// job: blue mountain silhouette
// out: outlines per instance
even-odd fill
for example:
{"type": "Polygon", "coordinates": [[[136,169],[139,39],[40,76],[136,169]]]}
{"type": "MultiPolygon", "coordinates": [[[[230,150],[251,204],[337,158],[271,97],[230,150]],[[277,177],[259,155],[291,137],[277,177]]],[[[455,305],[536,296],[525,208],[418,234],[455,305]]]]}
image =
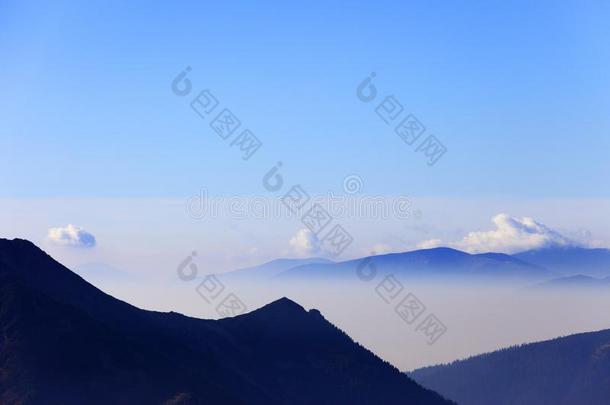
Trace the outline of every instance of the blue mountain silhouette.
{"type": "Polygon", "coordinates": [[[505,254],[497,253],[471,254],[450,248],[441,247],[437,248],[417,250],[413,251],[372,256],[336,263],[308,264],[291,268],[279,274],[277,278],[285,280],[303,278],[307,279],[330,278],[354,278],[359,267],[366,266],[374,266],[379,273],[391,273],[401,276],[419,278],[450,278],[454,277],[461,281],[470,278],[494,280],[505,279],[547,279],[553,277],[554,273],[546,268],[528,263],[520,259],[505,254]]]}
{"type": "Polygon", "coordinates": [[[593,249],[580,247],[552,247],[550,248],[536,249],[514,254],[513,257],[520,259],[533,264],[547,268],[566,275],[572,275],[581,274],[591,276],[603,277],[610,276],[610,249],[596,248],[593,249]]]}
{"type": "Polygon", "coordinates": [[[554,404],[569,405],[601,405],[610,403],[610,330],[583,333],[541,342],[512,347],[454,362],[450,364],[422,368],[408,374],[424,386],[434,390],[463,405],[511,405],[515,404],[526,405],[554,404]]]}
{"type": "Polygon", "coordinates": [[[283,298],[248,314],[219,320],[196,319],[172,312],[166,313],[142,310],[102,292],[60,264],[27,240],[0,240],[0,329],[2,340],[0,347],[0,404],[201,404],[306,404],[310,403],[391,404],[450,404],[437,394],[422,387],[390,365],[356,343],[329,322],[316,310],[307,311],[289,299],[283,298]]]}

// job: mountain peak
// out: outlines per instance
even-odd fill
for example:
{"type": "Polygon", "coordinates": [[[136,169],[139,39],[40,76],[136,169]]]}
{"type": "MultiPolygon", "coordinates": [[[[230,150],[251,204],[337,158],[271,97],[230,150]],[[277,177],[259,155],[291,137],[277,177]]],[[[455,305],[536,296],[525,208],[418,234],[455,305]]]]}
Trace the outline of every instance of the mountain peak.
{"type": "Polygon", "coordinates": [[[287,312],[285,311],[297,312],[301,312],[305,313],[306,311],[302,306],[286,297],[282,297],[260,308],[258,311],[268,311],[270,310],[287,312]]]}

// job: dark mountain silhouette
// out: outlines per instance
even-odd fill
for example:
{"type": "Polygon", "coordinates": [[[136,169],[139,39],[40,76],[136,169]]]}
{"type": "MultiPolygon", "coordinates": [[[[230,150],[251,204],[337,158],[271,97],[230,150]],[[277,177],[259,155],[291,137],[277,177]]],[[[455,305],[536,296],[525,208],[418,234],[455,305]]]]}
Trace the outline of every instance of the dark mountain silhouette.
{"type": "Polygon", "coordinates": [[[338,263],[324,264],[312,264],[295,267],[278,274],[280,279],[303,278],[313,279],[317,278],[354,277],[358,268],[372,265],[381,273],[390,273],[410,277],[433,278],[441,277],[446,278],[456,277],[460,280],[464,280],[468,277],[493,280],[504,279],[547,279],[552,277],[553,273],[546,269],[529,263],[509,255],[497,253],[472,254],[449,248],[435,248],[372,256],[338,263]]]}
{"type": "Polygon", "coordinates": [[[610,276],[610,249],[597,248],[593,249],[578,247],[549,247],[551,248],[536,249],[514,254],[512,256],[530,263],[541,266],[566,275],[576,275],[580,274],[601,277],[610,276]]]}
{"type": "Polygon", "coordinates": [[[435,393],[425,389],[353,341],[314,310],[307,311],[286,297],[248,314],[220,320],[202,320],[174,313],[164,313],[142,310],[107,295],[64,267],[27,240],[0,240],[0,404],[190,404],[209,403],[218,404],[347,403],[444,404],[449,403],[435,393]]]}
{"type": "Polygon", "coordinates": [[[508,348],[445,365],[429,367],[416,370],[409,375],[424,386],[437,391],[462,405],[537,405],[544,404],[567,405],[598,405],[610,403],[610,329],[602,331],[578,334],[547,341],[529,344],[508,348]]]}

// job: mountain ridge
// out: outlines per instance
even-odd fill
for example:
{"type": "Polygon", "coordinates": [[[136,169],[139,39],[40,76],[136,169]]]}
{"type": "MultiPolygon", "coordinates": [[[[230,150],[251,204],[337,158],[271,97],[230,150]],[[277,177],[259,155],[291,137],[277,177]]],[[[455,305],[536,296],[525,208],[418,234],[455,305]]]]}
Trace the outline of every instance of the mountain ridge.
{"type": "Polygon", "coordinates": [[[420,368],[407,374],[424,386],[433,389],[463,405],[480,405],[492,403],[500,405],[518,404],[527,405],[535,405],[543,403],[568,405],[587,404],[596,405],[606,404],[610,394],[610,387],[607,383],[610,378],[610,328],[596,331],[579,333],[536,342],[517,345],[444,364],[420,368]]]}
{"type": "Polygon", "coordinates": [[[449,404],[441,396],[423,388],[350,338],[315,310],[306,311],[302,306],[284,297],[249,313],[218,320],[197,319],[173,312],[166,313],[142,310],[106,294],[66,268],[27,240],[0,240],[0,327],[5,343],[0,348],[0,402],[65,404],[90,403],[297,403],[404,403],[449,404]]]}
{"type": "Polygon", "coordinates": [[[422,249],[404,252],[370,256],[329,264],[314,264],[304,265],[289,269],[275,277],[279,279],[318,277],[353,277],[358,268],[365,262],[375,266],[380,272],[391,273],[408,277],[442,277],[447,278],[463,276],[483,279],[488,278],[516,279],[521,278],[550,278],[555,274],[547,269],[503,253],[492,253],[472,254],[448,247],[438,247],[440,248],[422,249]]]}
{"type": "Polygon", "coordinates": [[[529,250],[513,254],[512,256],[547,268],[552,269],[561,274],[568,275],[582,274],[587,276],[602,277],[610,276],[610,249],[600,248],[589,248],[577,246],[569,246],[567,247],[552,247],[529,250]]]}

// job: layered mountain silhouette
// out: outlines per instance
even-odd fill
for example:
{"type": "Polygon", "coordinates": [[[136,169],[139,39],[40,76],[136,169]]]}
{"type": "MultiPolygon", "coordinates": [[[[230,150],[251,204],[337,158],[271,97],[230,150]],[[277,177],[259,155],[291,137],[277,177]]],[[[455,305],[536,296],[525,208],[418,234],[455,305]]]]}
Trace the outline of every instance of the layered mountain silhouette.
{"type": "Polygon", "coordinates": [[[450,404],[437,394],[422,387],[390,365],[356,343],[329,322],[316,310],[307,311],[297,304],[284,298],[245,315],[218,320],[196,319],[172,312],[164,313],[142,310],[105,294],[60,264],[27,240],[0,240],[0,403],[7,404],[197,404],[201,403],[228,404],[382,403],[387,404],[450,404]]]}
{"type": "Polygon", "coordinates": [[[554,273],[546,268],[528,263],[518,258],[509,255],[497,253],[471,254],[450,248],[435,248],[372,256],[336,263],[320,263],[301,265],[281,272],[276,278],[284,280],[302,278],[308,279],[329,278],[354,278],[359,268],[374,266],[375,270],[381,273],[392,273],[400,276],[422,278],[449,278],[454,277],[460,280],[471,278],[492,280],[505,279],[514,279],[541,280],[553,277],[554,273]]]}
{"type": "Polygon", "coordinates": [[[408,375],[423,385],[440,393],[462,405],[536,405],[545,404],[568,405],[598,405],[610,403],[610,329],[596,332],[583,333],[546,341],[508,348],[445,365],[429,367],[416,370],[408,375]]]}
{"type": "Polygon", "coordinates": [[[575,276],[602,277],[610,276],[610,249],[591,249],[579,247],[553,247],[526,251],[510,255],[501,253],[490,253],[472,254],[446,247],[439,247],[405,252],[371,256],[336,263],[322,258],[298,259],[281,259],[253,267],[222,274],[221,276],[238,280],[259,281],[300,279],[309,280],[341,278],[353,278],[359,266],[374,266],[377,271],[414,278],[436,278],[466,280],[472,279],[496,281],[519,280],[537,282],[575,276]]]}
{"type": "Polygon", "coordinates": [[[579,274],[591,276],[603,277],[610,276],[610,249],[598,248],[593,249],[580,247],[551,247],[547,248],[531,250],[511,255],[514,257],[527,262],[556,271],[565,275],[575,275],[579,274]]]}

